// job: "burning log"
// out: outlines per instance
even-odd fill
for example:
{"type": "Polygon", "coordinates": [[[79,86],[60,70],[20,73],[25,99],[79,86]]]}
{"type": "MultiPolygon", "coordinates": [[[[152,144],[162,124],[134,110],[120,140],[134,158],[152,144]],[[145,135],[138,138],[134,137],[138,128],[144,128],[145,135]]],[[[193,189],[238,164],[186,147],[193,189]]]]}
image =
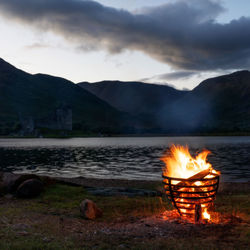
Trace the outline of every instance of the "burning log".
{"type": "Polygon", "coordinates": [[[202,179],[211,173],[211,169],[209,168],[210,169],[206,169],[202,171],[201,171],[198,173],[192,176],[187,179],[188,181],[193,180],[200,179],[198,180],[202,179]]]}
{"type": "MultiPolygon", "coordinates": [[[[211,169],[206,169],[186,179],[179,182],[174,185],[173,191],[178,191],[183,188],[185,188],[189,185],[194,186],[196,181],[198,180],[198,181],[202,180],[211,173],[211,169]]],[[[169,181],[168,177],[163,174],[163,178],[167,178],[169,182],[169,181]]],[[[164,181],[165,184],[171,184],[169,183],[167,183],[164,181]]],[[[198,191],[203,191],[201,190],[195,190],[198,191]]],[[[209,179],[208,180],[209,182],[209,179]]]]}
{"type": "MultiPolygon", "coordinates": [[[[202,179],[211,173],[211,169],[206,169],[202,171],[201,171],[198,173],[182,181],[175,185],[181,186],[179,185],[185,185],[186,180],[187,181],[190,181],[198,179],[202,179]]],[[[166,175],[162,174],[163,178],[167,177],[166,175]]]]}
{"type": "Polygon", "coordinates": [[[205,177],[211,173],[211,169],[208,169],[204,170],[188,178],[187,179],[180,182],[175,185],[176,188],[178,189],[182,187],[183,186],[185,186],[191,183],[189,182],[192,181],[194,182],[197,181],[197,178],[200,182],[200,180],[205,178],[205,177]]]}

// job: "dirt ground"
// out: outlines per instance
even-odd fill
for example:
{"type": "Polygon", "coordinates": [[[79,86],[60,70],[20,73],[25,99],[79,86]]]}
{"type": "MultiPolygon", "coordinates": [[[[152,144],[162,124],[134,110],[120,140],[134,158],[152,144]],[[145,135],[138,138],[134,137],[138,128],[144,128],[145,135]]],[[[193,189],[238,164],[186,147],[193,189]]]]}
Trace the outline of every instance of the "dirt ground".
{"type": "MultiPolygon", "coordinates": [[[[171,205],[161,197],[101,197],[91,195],[81,186],[71,186],[60,183],[55,183],[47,187],[41,196],[33,200],[18,199],[9,195],[0,198],[0,249],[249,249],[250,227],[250,200],[248,184],[238,184],[230,189],[231,184],[223,184],[216,200],[215,208],[221,219],[216,223],[193,224],[182,220],[173,213],[171,205]],[[79,204],[84,198],[92,199],[103,211],[103,217],[94,221],[82,219],[79,210],[79,204]]],[[[119,180],[120,185],[126,183],[128,187],[157,189],[161,187],[160,183],[140,183],[125,181],[121,183],[119,180]]],[[[96,180],[89,180],[83,186],[96,186],[96,180]]],[[[112,182],[114,186],[118,185],[118,181],[109,181],[109,187],[112,182]]],[[[104,186],[107,181],[102,181],[100,185],[104,186]]]]}

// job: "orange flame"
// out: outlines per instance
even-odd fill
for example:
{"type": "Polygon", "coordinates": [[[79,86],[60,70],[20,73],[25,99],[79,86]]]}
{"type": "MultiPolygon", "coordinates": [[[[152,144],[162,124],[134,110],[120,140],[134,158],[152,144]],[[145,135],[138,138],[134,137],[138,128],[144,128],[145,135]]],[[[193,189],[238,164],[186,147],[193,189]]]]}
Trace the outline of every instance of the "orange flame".
{"type": "Polygon", "coordinates": [[[213,169],[210,163],[206,162],[206,158],[210,151],[206,150],[205,150],[196,156],[196,158],[193,158],[190,154],[187,146],[172,145],[170,149],[170,156],[166,155],[161,158],[161,159],[165,164],[165,168],[163,169],[163,173],[168,176],[172,177],[183,178],[188,178],[203,170],[209,169],[213,169]]]}

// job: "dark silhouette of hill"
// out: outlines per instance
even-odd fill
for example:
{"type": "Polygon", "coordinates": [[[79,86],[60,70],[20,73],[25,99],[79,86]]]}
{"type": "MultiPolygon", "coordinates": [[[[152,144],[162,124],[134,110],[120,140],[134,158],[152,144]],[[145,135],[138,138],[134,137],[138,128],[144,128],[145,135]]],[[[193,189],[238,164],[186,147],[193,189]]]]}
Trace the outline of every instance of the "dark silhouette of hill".
{"type": "Polygon", "coordinates": [[[171,111],[169,115],[161,118],[165,121],[164,122],[169,124],[172,129],[176,129],[190,131],[219,131],[223,132],[230,131],[250,131],[250,71],[239,71],[234,73],[213,78],[208,79],[202,82],[195,88],[179,100],[176,101],[171,107],[171,111]]]}
{"type": "Polygon", "coordinates": [[[72,110],[73,124],[73,128],[81,129],[89,131],[93,131],[106,132],[103,130],[112,131],[119,131],[120,127],[125,126],[130,126],[131,122],[131,119],[127,119],[127,115],[120,112],[104,101],[75,84],[65,79],[48,75],[40,74],[32,75],[18,69],[1,59],[0,60],[0,127],[11,129],[19,123],[20,115],[23,117],[31,117],[35,119],[39,119],[45,117],[62,104],[68,105],[72,110]]]}
{"type": "Polygon", "coordinates": [[[127,112],[134,115],[155,115],[162,107],[171,105],[171,104],[185,95],[187,91],[181,91],[169,86],[165,85],[150,84],[146,83],[138,82],[132,82],[110,81],[101,81],[103,82],[91,83],[83,82],[78,84],[78,85],[94,94],[98,97],[104,100],[111,105],[119,110],[127,112]]]}
{"type": "Polygon", "coordinates": [[[168,86],[133,82],[106,81],[95,83],[79,83],[80,86],[88,90],[118,109],[134,114],[141,114],[146,115],[149,119],[154,120],[154,126],[166,132],[213,132],[250,131],[250,71],[239,71],[234,73],[213,78],[208,79],[200,83],[197,87],[190,91],[180,91],[168,86]]]}
{"type": "Polygon", "coordinates": [[[32,122],[36,120],[34,124],[51,128],[68,127],[86,133],[103,133],[108,134],[125,133],[185,133],[250,131],[250,71],[240,71],[230,74],[208,79],[200,83],[197,87],[190,91],[181,91],[165,85],[148,84],[139,82],[106,81],[95,83],[82,83],[76,84],[63,78],[42,74],[30,74],[16,68],[0,58],[0,134],[8,134],[20,130],[20,123],[32,127],[32,122]],[[59,119],[63,120],[65,124],[54,124],[59,119]],[[68,119],[72,120],[72,126],[68,119]],[[68,113],[65,117],[63,112],[68,113]]]}

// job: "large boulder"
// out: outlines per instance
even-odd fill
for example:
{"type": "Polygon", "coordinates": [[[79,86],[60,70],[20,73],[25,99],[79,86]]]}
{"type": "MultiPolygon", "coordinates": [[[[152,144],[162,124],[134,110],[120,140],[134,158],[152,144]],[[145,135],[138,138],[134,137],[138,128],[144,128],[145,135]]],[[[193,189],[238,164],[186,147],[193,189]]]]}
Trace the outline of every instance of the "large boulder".
{"type": "Polygon", "coordinates": [[[41,179],[37,176],[33,174],[24,174],[22,175],[10,173],[6,172],[8,173],[3,173],[2,178],[2,185],[5,193],[15,193],[20,185],[27,180],[31,179],[35,179],[39,180],[41,179]]]}
{"type": "Polygon", "coordinates": [[[20,175],[12,174],[14,173],[4,172],[6,173],[2,173],[1,182],[2,189],[4,193],[8,193],[12,192],[15,181],[20,177],[20,175]]]}
{"type": "Polygon", "coordinates": [[[20,184],[17,189],[16,192],[17,197],[24,198],[32,198],[38,196],[43,190],[44,185],[43,184],[40,180],[36,179],[28,179],[20,184]]]}
{"type": "Polygon", "coordinates": [[[102,216],[102,210],[99,208],[97,206],[93,201],[86,199],[85,200],[81,202],[80,206],[80,210],[81,214],[85,219],[89,219],[92,220],[102,216]]]}

